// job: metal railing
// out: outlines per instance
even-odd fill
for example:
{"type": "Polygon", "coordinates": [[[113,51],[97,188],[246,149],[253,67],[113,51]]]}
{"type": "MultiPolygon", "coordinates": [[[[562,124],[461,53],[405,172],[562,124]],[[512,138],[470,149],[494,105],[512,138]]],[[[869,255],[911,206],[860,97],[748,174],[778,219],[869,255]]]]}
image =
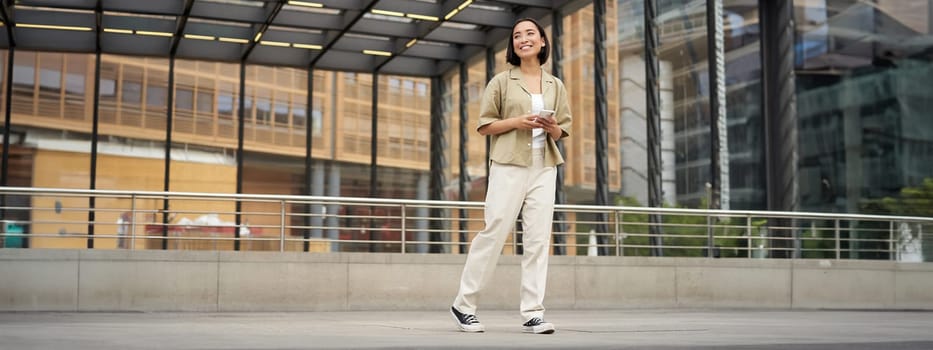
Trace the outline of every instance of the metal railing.
{"type": "MultiPolygon", "coordinates": [[[[330,252],[345,251],[414,253],[465,253],[474,234],[483,228],[483,202],[471,202],[307,196],[63,189],[12,187],[0,187],[0,219],[4,220],[0,234],[0,246],[44,248],[243,250],[330,252]],[[460,233],[466,234],[467,241],[459,241],[460,233]],[[461,208],[467,215],[460,219],[461,208]]],[[[558,205],[554,208],[567,219],[554,226],[567,228],[552,234],[564,238],[554,245],[570,255],[649,256],[658,252],[664,256],[698,256],[736,258],[869,259],[908,261],[929,261],[933,254],[933,241],[928,233],[933,227],[933,218],[823,213],[717,210],[575,205],[558,205]],[[650,225],[660,226],[659,240],[651,240],[650,225]],[[661,215],[661,222],[652,224],[648,219],[649,214],[661,215]],[[600,217],[610,218],[608,224],[596,220],[600,217]],[[609,227],[609,232],[597,231],[599,227],[609,227]]],[[[517,224],[504,248],[505,255],[521,253],[521,226],[517,224]]]]}

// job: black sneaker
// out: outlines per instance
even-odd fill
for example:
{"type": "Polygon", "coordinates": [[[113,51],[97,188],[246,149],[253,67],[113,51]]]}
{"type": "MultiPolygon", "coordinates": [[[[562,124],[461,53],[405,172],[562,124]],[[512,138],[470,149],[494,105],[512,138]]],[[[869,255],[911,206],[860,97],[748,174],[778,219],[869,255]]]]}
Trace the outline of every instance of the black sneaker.
{"type": "Polygon", "coordinates": [[[484,332],[485,328],[478,320],[475,315],[469,314],[465,314],[460,312],[455,308],[451,306],[451,313],[457,323],[459,329],[464,332],[484,332]]]}
{"type": "Polygon", "coordinates": [[[555,328],[553,324],[545,321],[538,317],[534,317],[522,325],[523,329],[523,332],[527,333],[542,334],[550,334],[555,332],[555,328]]]}

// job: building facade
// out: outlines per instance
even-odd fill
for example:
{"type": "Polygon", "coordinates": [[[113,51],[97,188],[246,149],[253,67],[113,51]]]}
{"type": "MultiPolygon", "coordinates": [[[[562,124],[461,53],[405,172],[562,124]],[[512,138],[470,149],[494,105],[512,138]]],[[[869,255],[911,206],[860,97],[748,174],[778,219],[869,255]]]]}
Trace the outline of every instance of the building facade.
{"type": "MultiPolygon", "coordinates": [[[[12,75],[2,74],[4,97],[9,79],[11,100],[0,99],[0,111],[10,102],[10,162],[6,170],[9,185],[60,188],[90,188],[92,173],[96,189],[128,190],[175,191],[258,193],[457,200],[461,172],[467,172],[468,201],[484,199],[486,163],[484,138],[473,132],[489,68],[483,54],[464,62],[465,76],[456,69],[436,79],[367,73],[290,68],[140,56],[102,55],[98,73],[93,54],[17,50],[0,54],[4,68],[12,56],[12,75]],[[433,198],[429,189],[432,147],[443,149],[445,186],[441,198],[433,198]],[[431,107],[437,95],[446,125],[443,144],[432,144],[431,107]],[[461,101],[465,102],[468,138],[460,139],[461,101]],[[311,139],[312,173],[305,174],[305,152],[311,139]],[[90,169],[92,139],[99,143],[94,168],[90,169]],[[240,96],[240,70],[245,69],[245,96],[240,96]],[[170,171],[165,171],[166,143],[171,150],[170,171]],[[466,168],[459,167],[461,148],[466,148],[466,168]],[[378,174],[374,193],[370,179],[374,165],[378,174]],[[241,108],[246,119],[242,131],[237,124],[241,108]],[[95,125],[95,85],[99,91],[95,125]],[[236,154],[242,132],[243,154],[236,154]],[[238,162],[242,162],[241,181],[237,176],[238,162]],[[373,124],[374,100],[378,119],[373,124]]],[[[876,204],[933,176],[933,90],[928,83],[933,74],[933,1],[793,1],[797,131],[799,210],[884,213],[876,204]]],[[[644,1],[619,1],[606,3],[606,42],[595,43],[593,4],[587,2],[560,15],[562,59],[547,66],[559,65],[570,96],[574,117],[573,136],[565,141],[566,155],[564,186],[568,204],[592,204],[598,181],[595,111],[602,103],[609,112],[607,130],[608,188],[615,204],[648,205],[647,182],[646,85],[657,84],[660,89],[662,197],[666,205],[702,208],[709,205],[711,174],[710,99],[707,1],[658,1],[659,76],[655,82],[645,79],[644,1]],[[605,45],[607,70],[597,72],[595,45],[605,45]],[[595,96],[594,80],[606,79],[606,97],[595,96]]],[[[767,147],[765,128],[762,43],[772,39],[762,33],[759,1],[723,0],[727,141],[722,156],[728,160],[729,209],[768,209],[767,147]]],[[[493,50],[492,72],[505,70],[504,44],[493,50]]]]}

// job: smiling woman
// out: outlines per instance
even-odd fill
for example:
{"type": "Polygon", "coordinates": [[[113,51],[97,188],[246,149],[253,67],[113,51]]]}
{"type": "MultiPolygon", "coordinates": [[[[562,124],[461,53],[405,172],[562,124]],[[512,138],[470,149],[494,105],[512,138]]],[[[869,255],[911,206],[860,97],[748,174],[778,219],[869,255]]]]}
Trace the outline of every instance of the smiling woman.
{"type": "Polygon", "coordinates": [[[564,160],[555,142],[570,135],[571,117],[567,94],[562,81],[542,70],[542,65],[547,61],[550,45],[543,28],[533,19],[525,18],[515,22],[505,58],[513,67],[498,74],[488,83],[481,106],[478,133],[490,136],[490,164],[485,212],[485,228],[474,237],[461,277],[459,290],[450,310],[458,328],[465,332],[484,332],[485,328],[476,317],[477,295],[485,286],[495,269],[499,255],[516,219],[521,213],[523,225],[523,259],[521,279],[522,287],[520,313],[523,320],[522,328],[525,333],[547,334],[555,332],[554,325],[543,320],[548,261],[555,196],[557,168],[564,160]],[[554,118],[537,118],[544,109],[554,110],[554,118]]]}

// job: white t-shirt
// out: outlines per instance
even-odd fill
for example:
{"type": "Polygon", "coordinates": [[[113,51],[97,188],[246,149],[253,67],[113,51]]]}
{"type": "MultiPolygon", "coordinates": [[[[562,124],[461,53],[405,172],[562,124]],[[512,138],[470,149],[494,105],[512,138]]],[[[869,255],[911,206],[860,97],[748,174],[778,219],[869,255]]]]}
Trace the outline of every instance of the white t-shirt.
{"type": "MultiPolygon", "coordinates": [[[[545,146],[546,136],[543,128],[536,128],[532,130],[532,148],[535,149],[542,148],[545,146]]],[[[541,110],[545,109],[544,102],[542,94],[531,94],[531,104],[532,114],[538,114],[541,110]]]]}

